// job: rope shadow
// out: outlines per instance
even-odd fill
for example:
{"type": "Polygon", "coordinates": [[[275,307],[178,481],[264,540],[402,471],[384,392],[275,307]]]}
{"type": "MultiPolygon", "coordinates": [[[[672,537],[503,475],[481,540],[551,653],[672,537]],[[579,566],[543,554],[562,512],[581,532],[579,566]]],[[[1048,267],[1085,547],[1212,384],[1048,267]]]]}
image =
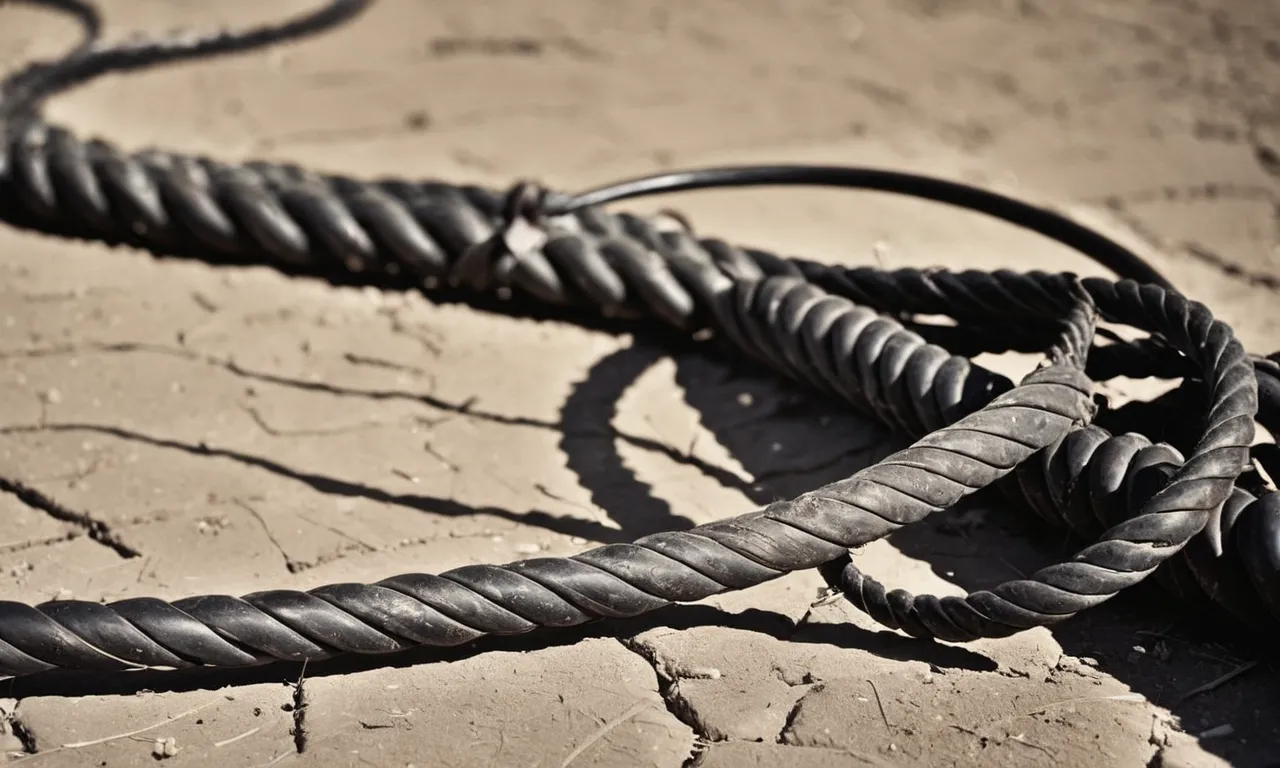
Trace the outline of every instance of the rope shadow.
{"type": "MultiPolygon", "coordinates": [[[[1269,661],[1248,674],[1223,682],[1220,692],[1195,690],[1230,672],[1249,659],[1266,659],[1266,649],[1252,639],[1242,639],[1221,614],[1177,602],[1150,579],[1103,604],[1048,629],[1067,654],[1099,660],[1104,671],[1180,717],[1192,733],[1230,722],[1251,754],[1263,754],[1270,746],[1280,751],[1280,725],[1272,714],[1280,710],[1280,667],[1269,661]],[[1154,652],[1159,641],[1172,651],[1162,662],[1164,651],[1154,652]],[[1208,658],[1195,656],[1201,646],[1208,658]]],[[[803,473],[777,472],[778,454],[763,436],[789,435],[792,442],[811,446],[830,441],[831,431],[816,426],[823,414],[847,412],[850,407],[829,397],[740,368],[718,386],[707,386],[709,369],[727,370],[718,360],[689,356],[677,359],[677,378],[688,404],[698,412],[702,424],[757,481],[747,495],[760,506],[778,498],[788,498],[849,475],[867,464],[854,457],[803,473]],[[733,382],[750,389],[773,388],[776,402],[798,404],[769,411],[766,422],[744,422],[724,405],[733,399],[724,387],[733,382]]],[[[1082,544],[1065,531],[1049,529],[1028,511],[1013,509],[994,488],[981,490],[960,507],[937,514],[892,534],[887,540],[905,556],[928,564],[936,575],[973,593],[1069,557],[1082,544]]],[[[1230,739],[1204,739],[1203,748],[1230,759],[1241,748],[1230,739]]],[[[901,436],[885,434],[884,450],[873,462],[907,442],[901,436]]],[[[845,414],[851,426],[859,421],[845,414]]]]}
{"type": "Polygon", "coordinates": [[[474,507],[451,499],[423,494],[397,494],[370,485],[295,469],[275,460],[245,452],[153,436],[138,431],[113,426],[83,423],[52,423],[36,427],[0,428],[0,435],[39,431],[58,433],[89,432],[158,448],[180,451],[193,456],[223,458],[248,467],[263,470],[275,476],[301,483],[324,495],[359,498],[400,506],[426,513],[458,518],[487,514],[508,521],[540,527],[559,534],[607,541],[618,540],[626,534],[592,521],[556,516],[534,507],[522,513],[496,507],[474,507]]]}
{"type": "MultiPolygon", "coordinates": [[[[886,454],[894,438],[880,427],[847,414],[848,406],[792,385],[672,332],[639,330],[628,321],[607,321],[585,325],[609,333],[632,333],[638,343],[598,361],[567,398],[559,423],[494,415],[419,393],[382,390],[358,390],[223,366],[235,374],[274,384],[341,396],[414,400],[456,415],[559,431],[566,462],[599,507],[620,524],[620,530],[588,521],[559,518],[536,508],[522,514],[510,510],[478,509],[439,497],[393,494],[375,487],[299,470],[264,457],[91,424],[47,425],[41,429],[88,430],[197,455],[222,457],[306,484],[323,493],[362,497],[432,513],[459,516],[485,513],[602,543],[624,542],[653,531],[686,528],[693,524],[634,477],[617,452],[618,439],[684,462],[761,505],[798,494],[851,473],[886,454]],[[610,428],[619,397],[638,375],[674,349],[677,382],[702,423],[756,481],[744,484],[736,475],[697,461],[660,442],[624,435],[610,428]],[[830,440],[830,433],[851,434],[874,429],[885,441],[878,455],[813,449],[830,440]],[[787,454],[791,464],[780,471],[776,437],[807,448],[813,461],[787,454]],[[744,414],[729,384],[751,388],[760,410],[744,414]],[[838,426],[833,430],[817,426],[826,417],[838,426]]],[[[926,561],[939,575],[968,590],[979,589],[1067,554],[1063,537],[1015,515],[1000,515],[998,527],[970,517],[986,496],[978,495],[973,506],[937,515],[891,536],[890,542],[907,556],[926,561]],[[1002,552],[996,559],[982,553],[1002,552]]],[[[1168,705],[1171,680],[1185,692],[1208,679],[1187,677],[1196,670],[1145,667],[1133,659],[1135,639],[1169,634],[1169,624],[1201,621],[1145,583],[1050,630],[1067,653],[1101,659],[1107,672],[1157,703],[1168,705]]],[[[1244,721],[1253,711],[1250,743],[1280,743],[1261,713],[1280,710],[1280,677],[1272,666],[1231,682],[1230,696],[1201,696],[1173,704],[1174,713],[1210,728],[1223,720],[1244,721]]],[[[579,634],[564,631],[540,632],[528,638],[496,638],[480,642],[467,653],[422,649],[388,657],[338,659],[321,663],[339,671],[427,663],[507,648],[530,649],[670,625],[672,612],[655,612],[652,622],[607,621],[579,634]]],[[[1221,639],[1214,626],[1181,627],[1171,641],[1181,647],[1221,639]]],[[[274,665],[243,672],[248,683],[290,676],[289,665],[274,665]]],[[[482,302],[479,310],[507,316],[524,314],[523,302],[482,302]]],[[[896,648],[921,661],[943,645],[912,640],[896,648]]],[[[187,672],[148,672],[146,688],[162,689],[169,674],[179,685],[187,672]]],[[[730,614],[696,614],[717,625],[734,627],[730,614]]],[[[835,638],[843,633],[868,634],[851,624],[821,631],[835,638]]],[[[74,690],[65,677],[54,674],[47,690],[74,690]]],[[[1205,740],[1205,749],[1229,755],[1225,740],[1205,740]]],[[[240,671],[212,671],[210,681],[239,679],[240,671]]],[[[100,691],[124,684],[97,680],[100,691]]],[[[551,311],[541,319],[569,319],[551,311]]],[[[903,640],[896,632],[870,633],[903,640]]],[[[867,646],[881,653],[882,643],[867,646]]]]}
{"type": "MultiPolygon", "coordinates": [[[[110,344],[60,347],[38,353],[44,355],[88,351],[116,354],[158,354],[216,367],[239,378],[300,391],[367,400],[416,402],[451,415],[501,426],[524,427],[557,432],[569,466],[578,476],[593,478],[587,485],[598,490],[592,497],[599,505],[617,489],[625,492],[636,484],[621,462],[612,467],[607,460],[616,454],[615,440],[692,467],[727,486],[741,485],[740,479],[732,473],[682,453],[662,442],[612,429],[610,425],[618,397],[636,375],[661,356],[656,347],[639,367],[634,357],[611,357],[612,364],[593,367],[586,380],[574,387],[560,421],[495,413],[477,408],[471,400],[455,403],[427,393],[390,389],[366,389],[292,378],[281,374],[251,370],[235,362],[167,346],[127,342],[110,344]]],[[[70,422],[0,427],[0,435],[87,432],[195,456],[221,458],[303,484],[324,495],[360,498],[454,518],[485,514],[570,537],[579,537],[599,543],[624,543],[657,531],[691,527],[690,520],[670,513],[666,504],[642,493],[629,495],[636,505],[618,505],[626,508],[617,529],[594,521],[556,516],[536,507],[521,512],[489,506],[476,508],[453,499],[424,494],[396,494],[372,485],[292,467],[274,459],[242,451],[154,435],[114,425],[70,422]],[[646,495],[651,503],[640,508],[646,495]]]]}

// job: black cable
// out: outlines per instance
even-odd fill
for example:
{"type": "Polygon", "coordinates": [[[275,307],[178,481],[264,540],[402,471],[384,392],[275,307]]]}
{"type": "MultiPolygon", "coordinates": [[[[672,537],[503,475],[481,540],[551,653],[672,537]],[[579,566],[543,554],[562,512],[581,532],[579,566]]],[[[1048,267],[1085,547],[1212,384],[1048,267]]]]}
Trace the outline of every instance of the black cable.
{"type": "Polygon", "coordinates": [[[1121,277],[1173,290],[1173,285],[1148,262],[1109,238],[1053,211],[970,185],[922,175],[876,168],[787,164],[704,168],[662,173],[625,180],[570,196],[551,195],[544,204],[544,215],[566,214],[586,208],[650,195],[728,187],[781,186],[816,186],[873,190],[938,202],[987,215],[1043,235],[1082,253],[1121,277]]]}

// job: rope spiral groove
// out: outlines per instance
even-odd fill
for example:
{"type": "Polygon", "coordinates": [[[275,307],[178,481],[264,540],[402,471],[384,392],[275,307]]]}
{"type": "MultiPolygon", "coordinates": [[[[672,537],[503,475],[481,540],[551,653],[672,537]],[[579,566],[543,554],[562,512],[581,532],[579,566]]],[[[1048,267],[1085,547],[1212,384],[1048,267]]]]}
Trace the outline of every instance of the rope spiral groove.
{"type": "Polygon", "coordinates": [[[35,63],[0,84],[0,219],[16,227],[218,263],[268,263],[288,272],[341,273],[430,292],[444,285],[477,295],[509,292],[529,300],[606,317],[655,320],[686,334],[709,331],[717,344],[877,418],[915,440],[910,446],[851,476],[748,514],[573,555],[395,576],[375,583],[163,600],[0,602],[0,677],[56,669],[117,670],[138,667],[235,666],[465,644],[478,638],[626,617],[762,583],[794,571],[817,568],[829,585],[877,620],[914,636],[956,641],[1005,635],[1065,620],[1152,576],[1182,600],[1213,604],[1258,631],[1280,629],[1280,496],[1257,467],[1277,467],[1274,445],[1254,445],[1255,422],[1280,435],[1280,359],[1247,354],[1228,327],[1124,248],[1049,212],[958,185],[883,171],[787,166],[690,172],[627,182],[571,198],[522,183],[508,192],[431,181],[359,180],[276,163],[233,164],[157,150],[127,153],[102,140],[85,141],[39,117],[39,105],[52,94],[106,72],[251,48],[330,28],[360,13],[368,0],[342,0],[275,27],[110,47],[97,42],[97,14],[77,0],[40,0],[79,15],[87,40],[58,61],[35,63]],[[704,185],[820,184],[879,189],[974,208],[1076,246],[1123,277],[1117,281],[1045,273],[848,269],[746,248],[601,206],[627,197],[704,185]],[[849,552],[987,488],[1092,542],[1064,563],[965,597],[918,596],[887,588],[857,569],[849,552]],[[1183,379],[1181,385],[1156,401],[1100,410],[1093,384],[1119,376],[1183,379]],[[1045,362],[1016,384],[968,359],[981,352],[1041,351],[1045,362]],[[1169,411],[1205,414],[1165,442],[1147,436],[1169,411]],[[1098,321],[1134,327],[1150,335],[1137,341],[1108,340],[1098,321]],[[930,325],[924,316],[948,316],[956,325],[930,325]]]}

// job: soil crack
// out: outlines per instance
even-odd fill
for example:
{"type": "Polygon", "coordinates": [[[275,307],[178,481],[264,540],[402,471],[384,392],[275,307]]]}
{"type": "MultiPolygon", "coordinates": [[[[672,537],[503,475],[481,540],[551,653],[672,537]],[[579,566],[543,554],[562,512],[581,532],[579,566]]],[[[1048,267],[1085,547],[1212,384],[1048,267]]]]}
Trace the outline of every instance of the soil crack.
{"type": "Polygon", "coordinates": [[[112,550],[122,558],[128,559],[140,557],[143,553],[123,542],[105,521],[95,519],[88,515],[71,509],[57,502],[38,490],[10,478],[0,477],[0,491],[7,492],[15,496],[29,507],[42,511],[57,520],[71,524],[83,530],[93,540],[112,550]]]}
{"type": "Polygon", "coordinates": [[[299,754],[305,753],[308,745],[308,733],[306,729],[306,715],[309,699],[305,686],[305,663],[304,668],[298,680],[294,686],[292,705],[293,726],[291,730],[294,741],[295,750],[299,754]]]}
{"type": "Polygon", "coordinates": [[[618,638],[620,645],[640,657],[653,668],[658,684],[658,692],[669,712],[695,734],[696,738],[693,749],[688,759],[682,764],[682,768],[695,768],[701,764],[705,758],[709,744],[717,740],[711,737],[692,704],[682,694],[679,688],[680,678],[671,673],[669,664],[663,660],[655,649],[634,638],[618,638]]]}

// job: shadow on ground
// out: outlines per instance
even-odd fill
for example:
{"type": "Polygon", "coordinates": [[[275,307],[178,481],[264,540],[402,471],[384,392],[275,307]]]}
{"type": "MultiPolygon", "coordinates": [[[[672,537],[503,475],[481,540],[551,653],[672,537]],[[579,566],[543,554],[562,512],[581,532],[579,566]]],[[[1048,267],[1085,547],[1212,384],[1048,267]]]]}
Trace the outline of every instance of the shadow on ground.
{"type": "MultiPolygon", "coordinates": [[[[327,494],[364,497],[436,514],[459,516],[484,513],[599,542],[628,541],[658,531],[692,527],[693,522],[659,497],[627,467],[618,449],[618,440],[664,454],[763,505],[847,476],[903,442],[851,412],[848,406],[736,362],[682,336],[531,307],[522,302],[494,302],[449,296],[484,310],[549,319],[565,319],[606,332],[636,332],[637,343],[598,361],[565,401],[560,421],[530,425],[559,431],[567,466],[620,528],[561,518],[533,509],[522,511],[472,508],[445,498],[395,495],[357,481],[318,475],[262,457],[94,424],[45,424],[40,429],[98,432],[159,447],[234,460],[300,482],[327,494]],[[703,425],[755,480],[752,483],[667,445],[612,430],[620,398],[644,372],[667,355],[675,356],[676,382],[703,425]],[[868,434],[876,436],[879,449],[868,450],[868,434]]],[[[1254,765],[1280,751],[1280,723],[1264,714],[1280,710],[1280,672],[1259,643],[1244,639],[1228,620],[1175,604],[1155,587],[1145,584],[1052,629],[1066,654],[1097,659],[1102,669],[1179,717],[1186,732],[1194,734],[1230,725],[1232,738],[1203,739],[1203,746],[1230,761],[1254,765]],[[1248,671],[1223,679],[1254,661],[1248,671]]],[[[189,690],[340,674],[378,667],[453,661],[478,654],[568,645],[593,636],[629,637],[653,627],[727,626],[784,640],[860,649],[889,658],[925,661],[946,668],[994,672],[993,661],[966,648],[915,640],[891,631],[870,632],[852,625],[807,625],[799,634],[788,616],[759,610],[732,613],[701,605],[674,606],[640,618],[517,637],[489,638],[459,649],[415,649],[383,657],[347,657],[302,665],[280,663],[240,670],[197,670],[118,674],[48,673],[6,682],[0,688],[6,696],[115,694],[146,690],[189,690]]],[[[905,555],[928,563],[940,576],[972,592],[1070,555],[1079,544],[999,502],[984,504],[985,514],[974,516],[972,508],[945,513],[895,534],[889,541],[905,555]]],[[[410,392],[368,391],[286,379],[274,374],[236,369],[237,375],[303,388],[321,388],[351,397],[425,399],[434,407],[478,418],[510,419],[410,392]]]]}
{"type": "MultiPolygon", "coordinates": [[[[1246,635],[1229,617],[1176,603],[1150,580],[1114,599],[1051,629],[1066,654],[1096,659],[1104,671],[1178,716],[1185,732],[1196,734],[1230,725],[1230,738],[1202,738],[1204,748],[1236,764],[1266,765],[1280,753],[1280,724],[1273,716],[1280,704],[1280,672],[1262,638],[1246,635]]],[[[821,416],[849,410],[829,397],[802,392],[790,384],[714,360],[684,356],[678,359],[677,380],[703,423],[751,475],[766,479],[744,490],[758,504],[793,496],[856,471],[858,463],[838,462],[812,472],[776,474],[777,460],[765,435],[787,435],[791,444],[814,445],[830,439],[829,432],[815,428],[821,416]],[[744,424],[730,406],[733,386],[759,392],[764,385],[776,390],[775,401],[801,404],[774,410],[757,422],[744,424]]],[[[1084,544],[1001,501],[992,493],[975,498],[975,504],[940,514],[893,534],[888,540],[904,555],[928,563],[936,574],[969,591],[987,588],[1071,556],[1084,544]]]]}

